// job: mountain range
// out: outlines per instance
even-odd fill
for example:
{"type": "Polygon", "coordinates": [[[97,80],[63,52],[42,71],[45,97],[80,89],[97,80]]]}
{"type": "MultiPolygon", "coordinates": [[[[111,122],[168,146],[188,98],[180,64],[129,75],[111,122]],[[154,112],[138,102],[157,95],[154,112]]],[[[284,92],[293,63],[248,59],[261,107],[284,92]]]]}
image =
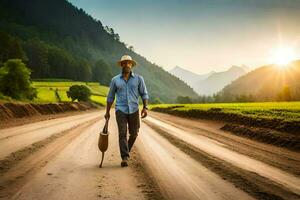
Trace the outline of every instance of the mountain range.
{"type": "Polygon", "coordinates": [[[215,94],[220,91],[227,85],[231,83],[234,80],[238,78],[247,73],[248,69],[246,66],[233,66],[228,69],[228,70],[220,72],[211,71],[211,72],[204,74],[197,74],[182,68],[178,66],[177,66],[172,69],[169,72],[175,76],[182,80],[192,87],[199,95],[211,95],[215,94]]]}
{"type": "Polygon", "coordinates": [[[197,74],[183,68],[178,66],[175,66],[173,69],[169,70],[170,73],[175,76],[179,78],[185,82],[192,87],[195,82],[199,80],[203,80],[205,79],[212,74],[216,72],[212,71],[210,73],[204,74],[197,74]]]}

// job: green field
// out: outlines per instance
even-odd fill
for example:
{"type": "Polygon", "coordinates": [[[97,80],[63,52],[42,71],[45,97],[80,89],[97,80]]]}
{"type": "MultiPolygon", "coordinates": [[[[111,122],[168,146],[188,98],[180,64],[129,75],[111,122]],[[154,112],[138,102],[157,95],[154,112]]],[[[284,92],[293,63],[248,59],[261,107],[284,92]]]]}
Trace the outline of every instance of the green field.
{"type": "Polygon", "coordinates": [[[188,117],[206,119],[221,120],[236,123],[269,128],[284,131],[296,133],[300,133],[300,102],[264,102],[260,103],[223,103],[201,104],[163,104],[151,105],[150,108],[151,110],[156,111],[163,112],[180,116],[184,117],[188,117]]]}
{"type": "Polygon", "coordinates": [[[33,101],[38,102],[59,102],[59,101],[63,102],[67,102],[71,101],[71,99],[67,97],[67,92],[69,88],[73,85],[84,85],[88,87],[91,91],[92,92],[91,99],[93,101],[100,104],[105,105],[106,103],[106,98],[109,88],[105,86],[101,86],[99,83],[95,82],[88,82],[64,81],[33,81],[33,87],[37,89],[37,98],[33,101]],[[58,94],[59,98],[56,96],[55,92],[56,88],[58,90],[58,94]]]}
{"type": "Polygon", "coordinates": [[[229,113],[240,114],[246,116],[256,117],[263,118],[269,118],[273,119],[276,118],[284,120],[300,120],[300,102],[265,102],[261,103],[222,103],[200,104],[165,104],[151,105],[150,108],[155,110],[155,108],[166,109],[183,112],[189,112],[192,110],[201,110],[206,111],[213,110],[220,111],[225,113],[229,113]]]}

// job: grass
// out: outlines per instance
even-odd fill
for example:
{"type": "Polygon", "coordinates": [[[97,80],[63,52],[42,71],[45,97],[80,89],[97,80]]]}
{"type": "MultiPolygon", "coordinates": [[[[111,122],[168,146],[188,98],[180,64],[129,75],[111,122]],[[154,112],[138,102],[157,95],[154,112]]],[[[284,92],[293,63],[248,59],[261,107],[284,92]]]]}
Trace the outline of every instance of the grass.
{"type": "Polygon", "coordinates": [[[151,105],[150,108],[151,110],[156,111],[172,114],[183,117],[189,117],[203,119],[207,119],[223,121],[228,122],[234,124],[239,124],[257,127],[268,128],[276,130],[295,134],[299,136],[300,130],[300,102],[264,102],[260,103],[222,103],[200,104],[165,104],[151,105]]]}
{"type": "Polygon", "coordinates": [[[56,97],[55,92],[57,88],[59,97],[62,102],[69,102],[72,100],[71,99],[67,97],[67,92],[69,88],[73,85],[84,85],[88,87],[91,91],[92,95],[91,96],[91,100],[97,103],[104,105],[106,104],[106,98],[109,88],[105,86],[103,86],[96,82],[80,82],[65,80],[67,81],[59,80],[59,81],[49,79],[51,80],[45,80],[33,81],[33,85],[37,90],[37,98],[33,101],[36,102],[42,103],[51,102],[57,102],[60,100],[56,97]]]}
{"type": "Polygon", "coordinates": [[[176,111],[185,112],[189,112],[192,110],[200,110],[205,111],[214,110],[226,113],[240,114],[240,115],[253,117],[264,118],[269,118],[273,119],[275,118],[285,120],[295,120],[300,121],[300,102],[263,102],[261,103],[222,103],[200,104],[165,104],[151,105],[150,108],[155,110],[156,108],[165,109],[170,109],[176,111]]]}
{"type": "Polygon", "coordinates": [[[34,101],[41,102],[54,102],[59,101],[56,98],[54,90],[51,89],[46,87],[36,87],[37,91],[37,99],[34,101]]]}
{"type": "Polygon", "coordinates": [[[102,105],[106,105],[106,97],[93,95],[91,96],[91,100],[98,103],[102,105]]]}

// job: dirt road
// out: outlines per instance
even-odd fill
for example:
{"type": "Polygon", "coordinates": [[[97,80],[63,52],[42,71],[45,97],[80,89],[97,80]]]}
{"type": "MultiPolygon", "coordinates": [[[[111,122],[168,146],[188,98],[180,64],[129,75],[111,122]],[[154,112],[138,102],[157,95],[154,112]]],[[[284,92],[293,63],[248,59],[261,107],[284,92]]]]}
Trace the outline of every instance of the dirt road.
{"type": "MultiPolygon", "coordinates": [[[[112,133],[110,137],[110,147],[106,154],[106,158],[103,169],[98,167],[101,156],[97,146],[98,134],[104,124],[103,115],[103,111],[91,113],[69,118],[51,120],[23,126],[15,129],[1,130],[2,142],[6,147],[10,144],[10,151],[18,151],[21,145],[17,144],[15,146],[10,142],[5,143],[5,138],[12,141],[14,137],[23,137],[17,141],[25,140],[22,145],[30,145],[35,141],[41,140],[54,134],[58,134],[62,131],[66,132],[46,145],[32,152],[20,161],[16,161],[10,165],[8,170],[1,174],[1,179],[0,183],[1,187],[0,194],[2,199],[105,199],[118,199],[122,198],[133,199],[142,199],[146,196],[143,187],[139,187],[139,182],[136,176],[137,174],[133,168],[121,168],[119,155],[115,122],[111,119],[110,130],[112,133]],[[44,136],[37,136],[40,134],[44,136]]],[[[1,152],[5,150],[1,144],[1,152]]]]}
{"type": "Polygon", "coordinates": [[[75,116],[60,118],[29,124],[8,129],[0,129],[0,199],[299,199],[300,192],[299,171],[300,158],[298,153],[292,152],[240,138],[219,130],[222,124],[208,121],[195,121],[153,112],[147,118],[142,120],[140,132],[131,156],[129,167],[121,168],[120,163],[117,128],[114,114],[112,114],[109,126],[110,134],[110,145],[105,157],[103,168],[98,167],[101,155],[97,147],[98,134],[104,124],[103,111],[97,111],[75,116]]]}
{"type": "Polygon", "coordinates": [[[1,159],[13,152],[29,145],[33,143],[44,139],[54,134],[67,130],[76,126],[77,125],[85,122],[95,118],[95,117],[99,116],[99,112],[91,112],[91,113],[61,118],[50,120],[46,122],[44,121],[39,122],[15,127],[16,128],[1,129],[0,140],[0,159],[1,159]]]}
{"type": "MultiPolygon", "coordinates": [[[[300,153],[260,143],[244,138],[239,137],[219,129],[224,125],[222,123],[202,120],[197,120],[185,119],[178,117],[160,113],[152,112],[151,116],[144,121],[148,125],[172,144],[187,154],[212,171],[219,175],[239,188],[245,191],[253,197],[260,199],[300,199],[300,179],[299,175],[300,169],[300,153]]],[[[173,159],[178,159],[176,155],[173,159]]]]}

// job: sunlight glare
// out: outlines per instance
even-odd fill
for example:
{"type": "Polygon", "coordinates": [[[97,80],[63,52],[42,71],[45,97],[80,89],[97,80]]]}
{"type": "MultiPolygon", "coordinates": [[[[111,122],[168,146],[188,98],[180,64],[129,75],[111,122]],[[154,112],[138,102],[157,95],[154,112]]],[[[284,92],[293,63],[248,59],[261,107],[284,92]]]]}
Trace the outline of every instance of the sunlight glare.
{"type": "Polygon", "coordinates": [[[295,54],[294,49],[286,47],[281,47],[272,52],[272,55],[271,62],[279,66],[280,67],[286,67],[292,60],[296,59],[296,58],[295,54]]]}

